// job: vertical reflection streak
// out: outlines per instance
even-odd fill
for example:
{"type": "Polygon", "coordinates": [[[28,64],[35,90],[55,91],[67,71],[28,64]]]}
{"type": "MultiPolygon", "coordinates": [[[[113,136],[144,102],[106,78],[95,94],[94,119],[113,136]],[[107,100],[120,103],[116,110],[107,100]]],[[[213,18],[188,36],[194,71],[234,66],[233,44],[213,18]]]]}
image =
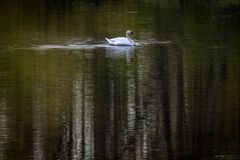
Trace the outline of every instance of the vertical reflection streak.
{"type": "Polygon", "coordinates": [[[6,111],[7,113],[7,108],[4,108],[7,106],[7,102],[5,98],[1,97],[0,100],[0,128],[1,132],[0,139],[0,159],[4,159],[7,148],[6,148],[9,137],[7,136],[9,136],[8,121],[9,121],[6,111]]]}
{"type": "Polygon", "coordinates": [[[73,111],[72,122],[72,140],[73,138],[72,150],[71,152],[73,156],[73,159],[93,159],[94,157],[94,127],[93,123],[94,119],[93,114],[94,116],[93,109],[94,111],[93,96],[93,82],[92,75],[89,73],[92,73],[90,64],[87,65],[86,65],[82,68],[82,72],[77,73],[74,81],[73,82],[73,95],[75,95],[74,99],[72,113],[73,111]]]}
{"type": "Polygon", "coordinates": [[[45,119],[46,121],[46,117],[42,114],[46,113],[44,112],[43,111],[44,106],[42,104],[43,100],[42,97],[42,93],[44,93],[44,88],[42,88],[39,86],[40,87],[36,87],[36,94],[35,92],[36,97],[34,106],[33,111],[33,148],[33,158],[36,159],[45,159],[44,156],[44,135],[43,135],[44,130],[43,126],[47,126],[46,125],[44,122],[45,119]]]}
{"type": "Polygon", "coordinates": [[[127,159],[135,159],[135,132],[136,112],[135,105],[136,107],[135,100],[135,80],[133,75],[134,71],[132,69],[132,64],[129,64],[128,62],[127,79],[127,113],[128,131],[128,154],[129,158],[127,159]]]}
{"type": "Polygon", "coordinates": [[[92,75],[88,74],[91,73],[92,73],[92,71],[88,72],[83,75],[85,75],[84,79],[85,83],[84,88],[84,126],[84,141],[85,151],[85,155],[84,159],[94,159],[94,122],[94,114],[93,112],[94,108],[94,104],[93,99],[94,101],[93,92],[93,82],[92,75]]]}
{"type": "Polygon", "coordinates": [[[81,73],[78,73],[76,76],[75,80],[73,82],[73,96],[74,94],[73,102],[73,106],[72,113],[73,111],[72,118],[72,137],[73,141],[72,146],[72,151],[73,159],[76,160],[80,158],[78,157],[83,157],[84,155],[84,145],[82,145],[83,140],[84,136],[82,133],[83,133],[83,124],[82,117],[84,117],[83,112],[83,106],[84,102],[83,93],[83,77],[81,73]]]}
{"type": "Polygon", "coordinates": [[[42,78],[40,75],[41,75],[41,62],[36,62],[35,65],[35,73],[34,71],[35,77],[34,95],[33,104],[33,123],[32,121],[33,129],[33,159],[45,159],[44,148],[44,125],[46,128],[46,121],[45,123],[46,117],[46,109],[45,111],[46,100],[44,96],[42,95],[46,94],[47,89],[46,84],[46,83],[42,78]]]}
{"type": "MultiPolygon", "coordinates": [[[[115,85],[114,82],[114,77],[111,73],[110,84],[110,97],[109,114],[109,126],[107,128],[107,133],[108,137],[106,137],[106,157],[109,159],[114,159],[114,156],[116,153],[114,142],[114,131],[115,125],[114,121],[115,117],[114,113],[115,113],[114,92],[115,85]]],[[[114,67],[112,66],[109,68],[113,69],[114,67]]],[[[113,72],[112,70],[111,72],[113,72]]]]}
{"type": "Polygon", "coordinates": [[[144,104],[144,93],[145,95],[144,83],[146,67],[144,64],[146,63],[146,59],[141,55],[137,56],[136,55],[136,60],[135,60],[137,64],[136,69],[136,74],[135,81],[137,81],[136,86],[137,91],[136,96],[138,104],[137,103],[136,120],[137,120],[136,127],[136,146],[135,150],[136,154],[136,159],[148,159],[149,155],[148,152],[149,146],[148,139],[149,141],[147,114],[147,109],[145,105],[144,104]],[[142,62],[140,63],[137,62],[142,62]]]}

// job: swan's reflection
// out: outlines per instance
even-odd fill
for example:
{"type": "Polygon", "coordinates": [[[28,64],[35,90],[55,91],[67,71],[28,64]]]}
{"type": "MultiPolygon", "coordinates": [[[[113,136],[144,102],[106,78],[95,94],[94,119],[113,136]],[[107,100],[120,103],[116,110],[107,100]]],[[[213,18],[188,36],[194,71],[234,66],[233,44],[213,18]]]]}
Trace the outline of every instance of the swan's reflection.
{"type": "Polygon", "coordinates": [[[106,53],[107,57],[112,58],[121,58],[125,57],[129,58],[132,57],[133,53],[134,53],[135,47],[133,46],[108,46],[110,47],[106,47],[106,53]]]}

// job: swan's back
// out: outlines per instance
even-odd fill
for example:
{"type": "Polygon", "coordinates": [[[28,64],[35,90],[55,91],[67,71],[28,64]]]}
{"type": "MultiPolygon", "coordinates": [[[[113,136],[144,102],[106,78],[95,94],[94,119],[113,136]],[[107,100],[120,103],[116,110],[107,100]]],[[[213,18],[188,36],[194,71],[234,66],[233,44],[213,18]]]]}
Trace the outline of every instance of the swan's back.
{"type": "Polygon", "coordinates": [[[133,44],[128,38],[124,37],[116,37],[118,38],[114,38],[110,39],[110,43],[108,44],[115,45],[133,45],[133,44]]]}

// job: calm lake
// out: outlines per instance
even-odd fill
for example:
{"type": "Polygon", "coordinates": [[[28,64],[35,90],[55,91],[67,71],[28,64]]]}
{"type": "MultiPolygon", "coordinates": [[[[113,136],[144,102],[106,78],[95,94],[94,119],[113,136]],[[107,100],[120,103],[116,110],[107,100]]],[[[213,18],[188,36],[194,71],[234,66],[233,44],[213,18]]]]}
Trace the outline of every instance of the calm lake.
{"type": "Polygon", "coordinates": [[[206,1],[160,0],[54,0],[2,0],[0,6],[0,160],[77,160],[81,159],[92,160],[201,160],[240,160],[240,2],[236,0],[225,1],[221,0],[206,1]],[[133,30],[136,46],[129,47],[125,46],[119,47],[109,46],[104,38],[124,36],[127,29],[133,30]]]}

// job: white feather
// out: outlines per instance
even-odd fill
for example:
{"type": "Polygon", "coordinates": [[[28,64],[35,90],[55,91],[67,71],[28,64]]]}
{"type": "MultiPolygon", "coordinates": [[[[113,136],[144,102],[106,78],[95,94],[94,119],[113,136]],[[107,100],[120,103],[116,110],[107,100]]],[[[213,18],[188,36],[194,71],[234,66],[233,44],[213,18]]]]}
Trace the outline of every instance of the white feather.
{"type": "Polygon", "coordinates": [[[132,32],[128,30],[126,33],[126,37],[119,37],[110,39],[106,38],[105,38],[110,45],[121,46],[131,46],[135,45],[134,41],[129,37],[132,32]]]}

